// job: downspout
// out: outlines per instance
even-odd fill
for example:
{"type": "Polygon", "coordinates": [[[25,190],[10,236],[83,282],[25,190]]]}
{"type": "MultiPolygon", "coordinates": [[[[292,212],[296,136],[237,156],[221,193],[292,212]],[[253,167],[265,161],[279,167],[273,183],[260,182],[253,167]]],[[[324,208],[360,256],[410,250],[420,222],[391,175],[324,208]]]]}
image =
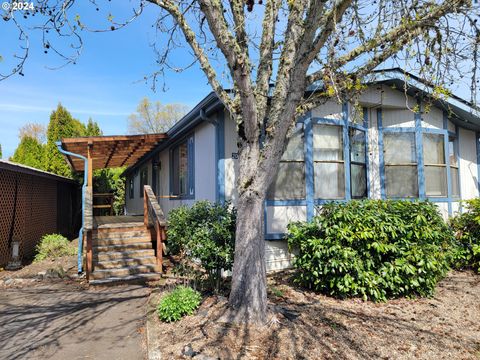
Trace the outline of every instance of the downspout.
{"type": "Polygon", "coordinates": [[[84,182],[82,188],[82,225],[79,232],[78,245],[78,250],[77,265],[79,274],[83,272],[83,259],[82,255],[83,249],[83,235],[85,216],[85,194],[87,185],[88,177],[88,162],[87,158],[81,155],[70,152],[63,149],[61,141],[57,141],[56,144],[58,149],[62,154],[80,158],[80,159],[84,160],[84,182]]]}

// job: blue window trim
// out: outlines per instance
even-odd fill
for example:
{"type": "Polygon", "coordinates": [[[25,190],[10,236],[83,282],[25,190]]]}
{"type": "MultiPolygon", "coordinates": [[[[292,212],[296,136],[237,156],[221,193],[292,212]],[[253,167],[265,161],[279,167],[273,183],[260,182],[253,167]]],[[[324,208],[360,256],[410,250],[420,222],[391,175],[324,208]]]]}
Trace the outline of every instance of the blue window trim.
{"type": "MultiPolygon", "coordinates": [[[[477,187],[480,197],[480,132],[476,132],[475,136],[476,142],[476,149],[477,167],[477,187]]],[[[459,169],[459,175],[460,173],[460,168],[459,169]]],[[[459,165],[460,166],[460,162],[459,165]]]]}
{"type": "Polygon", "coordinates": [[[351,199],[350,155],[349,138],[349,129],[354,128],[365,132],[365,163],[366,167],[367,199],[370,195],[369,175],[368,138],[368,113],[364,107],[363,111],[363,124],[357,124],[350,122],[348,104],[344,103],[342,106],[342,120],[319,117],[313,117],[310,111],[303,118],[299,119],[297,123],[303,123],[304,127],[304,138],[305,180],[306,194],[305,199],[279,200],[266,200],[264,204],[264,232],[266,240],[276,240],[285,238],[285,233],[269,233],[267,230],[267,207],[280,206],[302,206],[306,207],[306,217],[308,222],[315,216],[315,206],[321,205],[330,202],[344,202],[351,199]],[[313,149],[313,124],[323,124],[341,126],[342,131],[345,177],[345,197],[342,199],[323,199],[315,198],[314,193],[314,172],[313,149]]]}
{"type": "Polygon", "coordinates": [[[194,133],[190,133],[180,139],[174,143],[169,147],[169,186],[170,200],[195,199],[195,146],[194,133]],[[188,167],[187,171],[188,177],[188,195],[176,195],[172,194],[173,184],[173,151],[176,147],[185,142],[187,142],[187,151],[188,167]]]}
{"type": "MultiPolygon", "coordinates": [[[[450,166],[448,145],[450,135],[455,138],[454,143],[457,160],[459,166],[458,177],[458,182],[460,183],[459,141],[458,125],[455,125],[455,132],[448,131],[448,115],[446,111],[443,112],[443,129],[435,129],[422,127],[422,104],[420,100],[417,102],[420,111],[414,113],[415,127],[383,128],[382,119],[382,108],[377,109],[379,153],[381,193],[381,198],[386,200],[385,172],[383,135],[387,133],[396,133],[415,132],[417,167],[417,177],[419,192],[419,197],[393,197],[388,199],[414,200],[418,199],[423,200],[427,200],[438,203],[448,203],[448,211],[449,215],[453,215],[452,203],[460,202],[461,196],[461,185],[459,196],[453,197],[452,193],[451,170],[450,166]],[[447,175],[447,196],[443,197],[426,197],[423,149],[423,134],[426,133],[444,135],[444,146],[447,175]]],[[[480,157],[480,148],[477,147],[477,153],[480,157]]]]}

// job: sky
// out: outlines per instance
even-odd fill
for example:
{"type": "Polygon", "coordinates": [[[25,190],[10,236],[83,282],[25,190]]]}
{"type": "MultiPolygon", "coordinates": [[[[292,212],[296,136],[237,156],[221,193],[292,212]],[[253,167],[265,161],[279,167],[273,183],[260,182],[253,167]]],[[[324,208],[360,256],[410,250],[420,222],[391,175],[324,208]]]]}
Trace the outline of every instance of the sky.
{"type": "MultiPolygon", "coordinates": [[[[154,93],[151,88],[151,82],[145,83],[143,78],[157,70],[155,53],[150,45],[155,38],[155,32],[152,26],[159,12],[151,4],[139,18],[124,28],[113,32],[85,34],[83,51],[76,65],[70,65],[57,70],[47,69],[62,64],[60,57],[45,53],[41,45],[40,33],[31,32],[30,47],[30,55],[24,69],[24,76],[16,75],[0,82],[0,143],[2,147],[4,160],[12,155],[18,143],[18,129],[26,123],[33,122],[47,124],[52,111],[61,103],[71,112],[74,117],[84,122],[90,117],[98,122],[105,135],[126,134],[128,115],[134,112],[141,99],[145,97],[165,103],[182,103],[191,108],[211,91],[207,81],[197,65],[181,73],[167,73],[165,80],[167,87],[166,91],[159,89],[154,93]]],[[[0,18],[0,54],[4,59],[0,64],[0,72],[6,73],[13,60],[13,55],[19,52],[18,32],[0,18]]],[[[93,23],[100,14],[82,9],[83,4],[92,7],[82,1],[79,11],[84,22],[93,23]]],[[[104,10],[120,17],[128,12],[132,6],[118,4],[104,10]]],[[[185,53],[179,52],[172,56],[172,63],[185,63],[185,53]]],[[[108,22],[104,20],[103,25],[109,26],[108,22]]]]}

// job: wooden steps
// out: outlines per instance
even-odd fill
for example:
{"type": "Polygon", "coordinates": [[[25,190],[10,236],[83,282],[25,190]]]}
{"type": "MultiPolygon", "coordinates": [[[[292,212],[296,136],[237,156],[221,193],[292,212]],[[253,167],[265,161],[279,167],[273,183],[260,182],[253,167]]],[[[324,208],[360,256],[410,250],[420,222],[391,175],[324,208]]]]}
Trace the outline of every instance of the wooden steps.
{"type": "Polygon", "coordinates": [[[142,223],[125,223],[121,224],[103,224],[96,229],[92,234],[93,266],[93,270],[90,276],[90,284],[99,285],[115,284],[120,282],[143,281],[157,280],[161,278],[161,268],[157,265],[157,261],[151,239],[150,231],[142,223]]]}

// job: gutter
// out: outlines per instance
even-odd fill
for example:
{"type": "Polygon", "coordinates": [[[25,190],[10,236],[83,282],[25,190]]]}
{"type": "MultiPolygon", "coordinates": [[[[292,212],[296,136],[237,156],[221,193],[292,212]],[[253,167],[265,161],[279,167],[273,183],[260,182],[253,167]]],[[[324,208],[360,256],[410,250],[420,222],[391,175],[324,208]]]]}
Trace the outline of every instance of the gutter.
{"type": "Polygon", "coordinates": [[[78,269],[78,274],[81,274],[83,271],[83,258],[82,254],[83,250],[83,236],[85,217],[85,195],[88,178],[88,162],[87,158],[81,155],[70,152],[63,149],[61,141],[57,141],[56,144],[58,149],[62,154],[71,156],[79,158],[84,161],[84,182],[82,188],[82,225],[79,232],[78,245],[77,265],[78,269]]]}

